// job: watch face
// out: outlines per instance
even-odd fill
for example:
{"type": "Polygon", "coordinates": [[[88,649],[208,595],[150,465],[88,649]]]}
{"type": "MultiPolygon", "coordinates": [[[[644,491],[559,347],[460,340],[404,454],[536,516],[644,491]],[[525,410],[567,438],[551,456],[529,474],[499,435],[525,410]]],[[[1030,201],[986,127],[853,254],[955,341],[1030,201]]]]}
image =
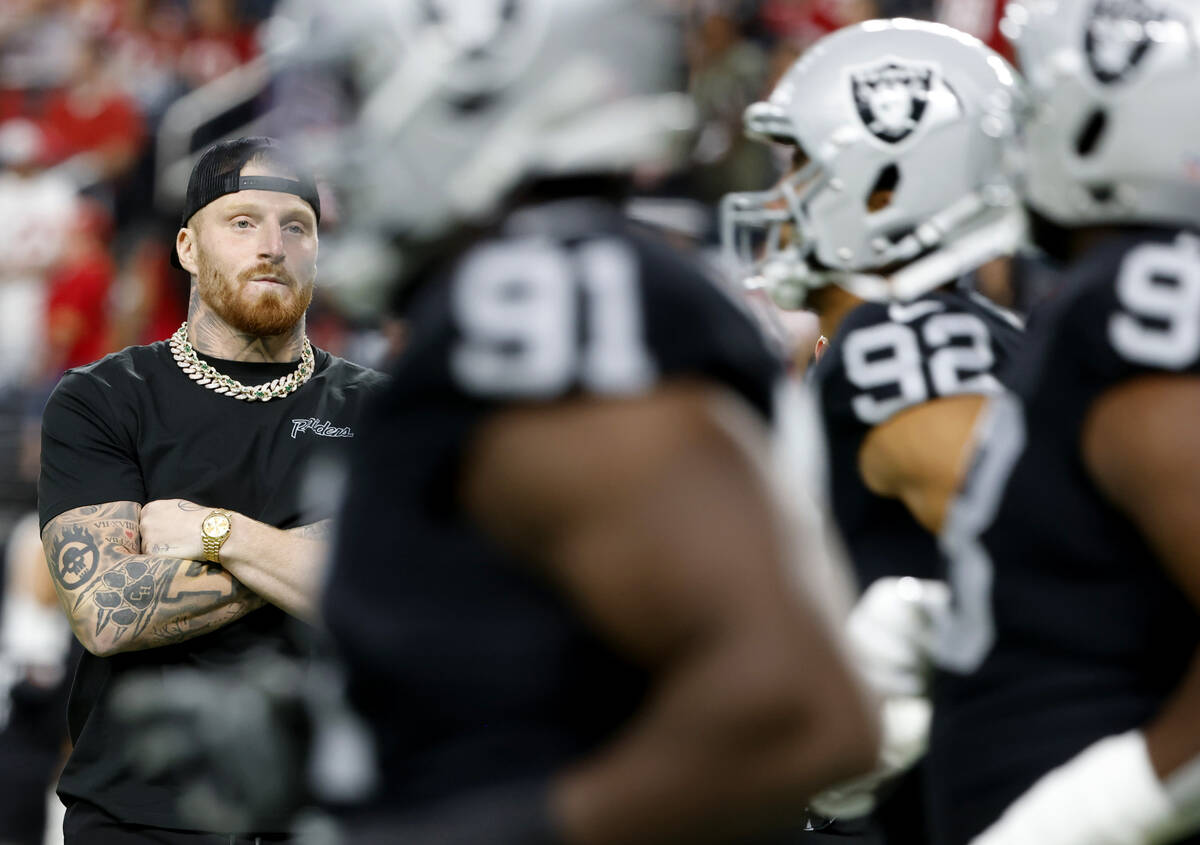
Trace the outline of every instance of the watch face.
{"type": "Polygon", "coordinates": [[[230,523],[228,517],[222,514],[213,514],[206,518],[202,524],[202,530],[205,535],[210,537],[219,539],[229,533],[230,529],[230,523]]]}

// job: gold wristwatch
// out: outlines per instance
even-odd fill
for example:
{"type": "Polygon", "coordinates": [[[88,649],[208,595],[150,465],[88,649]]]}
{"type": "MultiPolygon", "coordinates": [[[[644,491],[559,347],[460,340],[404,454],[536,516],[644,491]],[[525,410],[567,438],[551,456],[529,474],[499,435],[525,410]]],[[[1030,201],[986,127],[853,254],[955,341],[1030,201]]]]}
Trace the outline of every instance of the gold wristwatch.
{"type": "Polygon", "coordinates": [[[215,563],[220,563],[220,549],[231,533],[231,514],[221,510],[213,510],[203,521],[201,527],[203,553],[205,560],[215,563]]]}

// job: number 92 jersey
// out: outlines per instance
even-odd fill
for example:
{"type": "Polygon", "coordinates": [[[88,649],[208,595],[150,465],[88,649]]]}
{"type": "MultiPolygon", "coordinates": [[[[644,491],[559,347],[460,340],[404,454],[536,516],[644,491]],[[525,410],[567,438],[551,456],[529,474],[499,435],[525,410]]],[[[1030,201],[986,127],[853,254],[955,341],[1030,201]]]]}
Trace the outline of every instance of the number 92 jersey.
{"type": "Polygon", "coordinates": [[[783,367],[748,314],[685,258],[628,224],[613,205],[596,201],[570,200],[515,212],[494,236],[478,241],[439,276],[426,281],[407,310],[409,339],[388,387],[360,429],[322,608],[325,621],[348,666],[349,694],[377,734],[382,791],[371,804],[394,812],[502,781],[543,778],[608,738],[635,711],[645,690],[644,671],[610,649],[547,583],[476,527],[457,502],[456,480],[474,431],[487,416],[513,404],[548,402],[578,396],[621,397],[645,394],[669,379],[695,379],[725,386],[767,420],[783,367]]]}
{"type": "Polygon", "coordinates": [[[909,408],[942,397],[964,394],[994,395],[1002,390],[1009,362],[1022,336],[1020,320],[974,292],[935,291],[909,303],[866,303],[850,311],[814,372],[830,453],[830,480],[833,511],[863,589],[881,576],[938,577],[939,568],[936,540],[916,521],[901,501],[876,495],[864,484],[859,469],[859,452],[870,430],[909,408]]]}
{"type": "Polygon", "coordinates": [[[989,824],[1039,777],[1101,738],[1147,723],[1179,681],[1200,641],[1200,617],[1169,577],[1142,536],[1092,483],[1081,455],[1082,428],[1092,403],[1124,381],[1162,372],[1200,376],[1200,239],[1176,231],[1142,230],[1096,247],[1074,267],[1032,324],[1027,348],[1014,364],[1015,393],[991,403],[979,432],[979,443],[963,489],[944,526],[942,540],[954,596],[954,611],[941,621],[935,649],[940,671],[934,686],[934,720],[929,761],[931,809],[937,845],[962,845],[989,824]]]}

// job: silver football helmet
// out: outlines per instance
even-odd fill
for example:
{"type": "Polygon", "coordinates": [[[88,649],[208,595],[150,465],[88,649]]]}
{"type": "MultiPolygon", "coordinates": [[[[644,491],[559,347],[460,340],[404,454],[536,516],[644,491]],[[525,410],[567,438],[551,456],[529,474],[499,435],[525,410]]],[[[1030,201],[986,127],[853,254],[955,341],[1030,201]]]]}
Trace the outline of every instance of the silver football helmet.
{"type": "Polygon", "coordinates": [[[1029,207],[1060,225],[1151,222],[1200,223],[1200,4],[1192,0],[1020,0],[1009,3],[1001,29],[1014,45],[1034,103],[1034,117],[1028,125],[1028,174],[1025,193],[1029,207]]]}
{"type": "Polygon", "coordinates": [[[1007,62],[977,39],[943,25],[904,19],[872,21],[835,32],[816,43],[783,77],[768,100],[748,107],[743,121],[750,136],[795,145],[801,156],[796,168],[771,190],[727,195],[722,202],[722,242],[727,261],[785,308],[801,308],[810,289],[835,283],[868,300],[910,299],[1016,249],[1025,235],[1024,217],[1015,187],[1020,164],[1018,138],[1026,105],[1022,82],[1007,62]]]}
{"type": "MultiPolygon", "coordinates": [[[[435,238],[459,224],[484,222],[516,186],[531,180],[625,172],[672,163],[694,120],[691,102],[683,93],[681,30],[658,3],[644,0],[338,0],[286,0],[279,8],[273,36],[274,55],[298,65],[341,60],[353,106],[339,128],[302,132],[299,141],[341,189],[353,226],[367,226],[419,240],[435,238]]],[[[311,105],[311,97],[299,96],[294,107],[300,112],[311,105]]]]}

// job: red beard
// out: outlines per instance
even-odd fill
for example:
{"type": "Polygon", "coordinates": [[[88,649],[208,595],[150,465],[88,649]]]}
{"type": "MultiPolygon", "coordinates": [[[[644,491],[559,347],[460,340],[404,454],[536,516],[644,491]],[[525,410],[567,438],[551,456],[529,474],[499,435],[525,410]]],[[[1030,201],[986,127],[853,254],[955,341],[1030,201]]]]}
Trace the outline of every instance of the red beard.
{"type": "Polygon", "coordinates": [[[280,267],[264,263],[241,273],[233,282],[222,276],[200,255],[198,261],[198,293],[223,321],[237,331],[256,336],[271,336],[285,333],[299,322],[310,304],[313,293],[312,284],[302,287],[280,267]],[[259,291],[253,302],[247,302],[246,290],[250,280],[264,276],[274,277],[282,282],[278,290],[273,289],[259,291]]]}

